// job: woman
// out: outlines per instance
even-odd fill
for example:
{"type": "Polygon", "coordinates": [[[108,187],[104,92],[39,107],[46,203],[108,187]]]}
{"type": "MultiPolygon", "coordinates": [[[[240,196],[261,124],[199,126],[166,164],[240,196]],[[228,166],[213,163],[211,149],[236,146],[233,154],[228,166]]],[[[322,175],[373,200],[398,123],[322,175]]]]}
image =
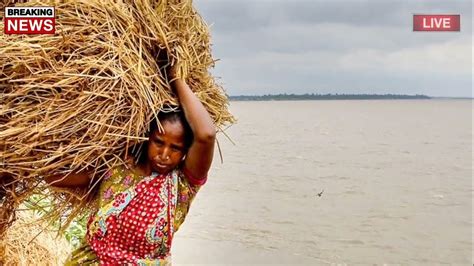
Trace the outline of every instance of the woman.
{"type": "MultiPolygon", "coordinates": [[[[212,162],[216,132],[212,119],[202,104],[182,79],[174,78],[171,84],[180,101],[182,112],[162,113],[158,115],[163,131],[160,131],[157,121],[152,122],[146,152],[128,169],[124,167],[116,167],[108,171],[100,186],[98,211],[90,217],[87,229],[86,242],[67,260],[66,265],[89,264],[113,265],[124,264],[147,265],[168,265],[171,261],[170,253],[173,236],[184,220],[192,200],[201,186],[206,182],[207,174],[212,162]]],[[[91,176],[87,171],[63,177],[51,177],[46,181],[56,186],[88,186],[91,176]]]]}

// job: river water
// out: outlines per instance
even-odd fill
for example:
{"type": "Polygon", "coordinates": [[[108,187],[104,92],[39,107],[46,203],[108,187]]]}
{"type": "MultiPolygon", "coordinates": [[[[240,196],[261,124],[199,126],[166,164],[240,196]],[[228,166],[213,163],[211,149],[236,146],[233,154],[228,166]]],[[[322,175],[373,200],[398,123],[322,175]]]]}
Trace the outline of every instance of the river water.
{"type": "Polygon", "coordinates": [[[175,237],[173,251],[174,265],[197,264],[228,265],[232,264],[313,265],[339,264],[437,265],[441,264],[472,265],[472,100],[339,100],[335,101],[299,101],[231,102],[230,108],[239,121],[226,131],[235,145],[222,134],[218,135],[225,163],[220,162],[217,150],[207,184],[201,190],[194,201],[187,219],[175,237]]]}

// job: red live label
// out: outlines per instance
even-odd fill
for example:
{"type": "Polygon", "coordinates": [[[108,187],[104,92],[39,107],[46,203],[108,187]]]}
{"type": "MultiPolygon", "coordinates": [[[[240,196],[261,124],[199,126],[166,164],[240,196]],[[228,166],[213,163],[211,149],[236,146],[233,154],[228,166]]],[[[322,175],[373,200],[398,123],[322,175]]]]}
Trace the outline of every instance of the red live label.
{"type": "Polygon", "coordinates": [[[413,31],[460,31],[460,15],[414,15],[413,20],[413,31]]]}
{"type": "Polygon", "coordinates": [[[55,11],[54,7],[5,7],[4,28],[4,34],[55,34],[55,11]]]}

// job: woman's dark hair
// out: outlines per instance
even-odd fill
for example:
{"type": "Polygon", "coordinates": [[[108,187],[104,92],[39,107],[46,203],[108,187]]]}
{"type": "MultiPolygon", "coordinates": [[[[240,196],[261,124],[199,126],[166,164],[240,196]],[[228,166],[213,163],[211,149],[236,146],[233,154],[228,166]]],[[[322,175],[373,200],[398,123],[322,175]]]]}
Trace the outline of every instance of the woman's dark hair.
{"type": "MultiPolygon", "coordinates": [[[[193,141],[193,133],[191,128],[185,117],[184,112],[180,110],[174,110],[170,111],[160,111],[157,116],[157,119],[153,118],[149,125],[148,137],[154,131],[158,130],[158,121],[160,121],[162,125],[165,121],[173,123],[178,122],[183,126],[184,132],[184,145],[185,147],[184,154],[186,154],[193,141]]],[[[135,162],[140,164],[144,163],[147,159],[148,144],[148,140],[132,147],[131,148],[129,154],[132,154],[135,162]]]]}

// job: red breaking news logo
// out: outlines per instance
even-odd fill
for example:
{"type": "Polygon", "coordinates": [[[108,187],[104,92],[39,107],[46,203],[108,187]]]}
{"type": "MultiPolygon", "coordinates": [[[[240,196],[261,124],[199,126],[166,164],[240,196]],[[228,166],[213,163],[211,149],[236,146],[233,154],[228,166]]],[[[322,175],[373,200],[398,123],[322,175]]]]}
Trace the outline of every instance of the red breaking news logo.
{"type": "Polygon", "coordinates": [[[414,15],[413,20],[413,31],[460,31],[460,15],[414,15]]]}
{"type": "Polygon", "coordinates": [[[55,34],[55,11],[54,7],[5,7],[4,30],[5,34],[55,34]]]}

